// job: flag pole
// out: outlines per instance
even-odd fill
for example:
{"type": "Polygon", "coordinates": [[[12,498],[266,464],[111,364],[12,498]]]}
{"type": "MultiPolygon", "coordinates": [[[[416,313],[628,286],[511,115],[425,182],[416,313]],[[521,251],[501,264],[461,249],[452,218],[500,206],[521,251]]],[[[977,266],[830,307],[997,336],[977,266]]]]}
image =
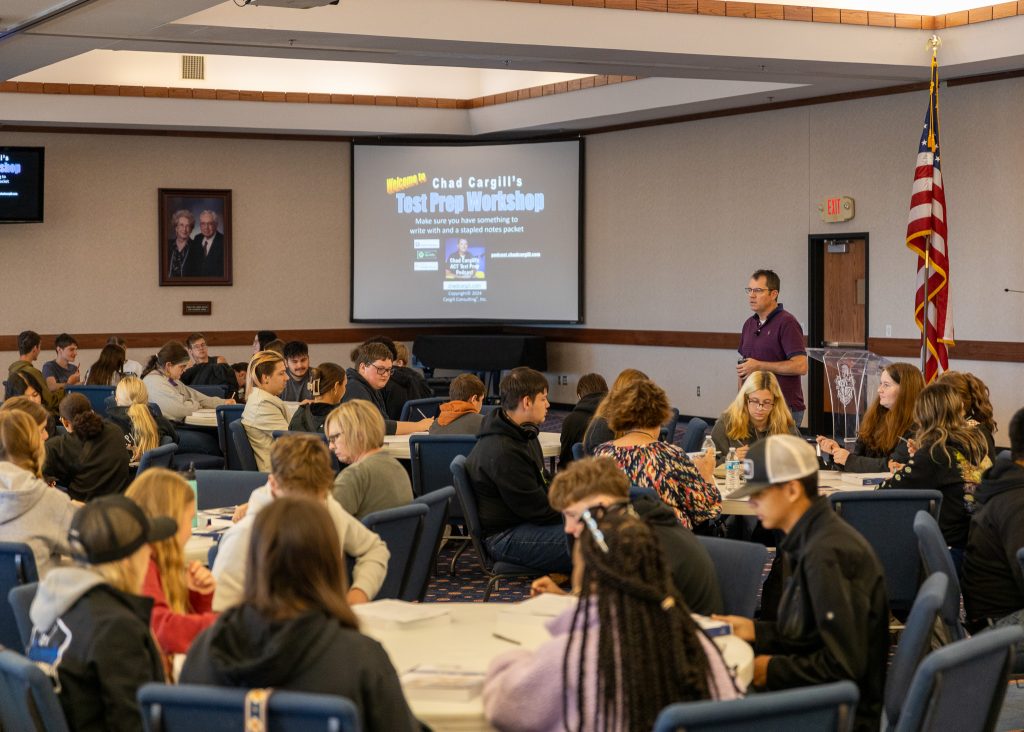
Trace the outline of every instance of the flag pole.
{"type": "MultiPolygon", "coordinates": [[[[922,326],[921,371],[927,384],[928,335],[930,326],[930,310],[929,291],[931,259],[930,255],[932,234],[928,234],[925,238],[924,263],[924,272],[922,326]]],[[[933,113],[935,109],[933,101],[937,93],[937,76],[936,72],[937,52],[942,40],[934,33],[926,42],[932,53],[932,59],[930,77],[930,109],[933,113]]],[[[933,155],[936,147],[934,143],[938,136],[937,120],[930,112],[929,127],[929,142],[933,155]]]]}
{"type": "Polygon", "coordinates": [[[927,366],[929,318],[930,303],[928,298],[930,274],[930,252],[931,234],[924,237],[925,241],[924,264],[924,282],[922,343],[921,350],[921,372],[927,383],[927,366]]]}

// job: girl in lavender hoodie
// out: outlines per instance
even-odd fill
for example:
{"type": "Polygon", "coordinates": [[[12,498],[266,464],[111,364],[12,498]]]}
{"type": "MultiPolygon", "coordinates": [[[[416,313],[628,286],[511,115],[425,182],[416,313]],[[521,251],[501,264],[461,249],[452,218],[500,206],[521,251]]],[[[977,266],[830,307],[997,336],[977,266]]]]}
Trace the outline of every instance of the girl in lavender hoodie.
{"type": "Polygon", "coordinates": [[[577,539],[573,581],[581,596],[577,605],[548,623],[552,638],[535,651],[514,650],[496,657],[489,668],[483,694],[486,716],[494,727],[505,732],[517,730],[536,732],[571,730],[650,730],[661,708],[675,702],[712,699],[734,699],[740,695],[717,648],[699,629],[669,578],[657,540],[650,529],[627,509],[595,507],[583,518],[587,529],[577,539]]]}

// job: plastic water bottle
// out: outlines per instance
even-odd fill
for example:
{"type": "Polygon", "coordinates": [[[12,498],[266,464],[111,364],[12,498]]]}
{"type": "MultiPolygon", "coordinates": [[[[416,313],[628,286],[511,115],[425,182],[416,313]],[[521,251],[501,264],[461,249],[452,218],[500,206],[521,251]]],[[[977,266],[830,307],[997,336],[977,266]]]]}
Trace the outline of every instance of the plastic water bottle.
{"type": "Polygon", "coordinates": [[[707,435],[704,440],[702,444],[702,451],[705,455],[709,454],[715,459],[717,449],[711,435],[707,435]]]}
{"type": "Polygon", "coordinates": [[[192,528],[195,529],[198,525],[198,489],[194,463],[190,463],[185,478],[193,492],[194,498],[194,509],[192,519],[192,528]]]}
{"type": "Polygon", "coordinates": [[[740,487],[739,485],[740,477],[739,473],[740,469],[739,461],[737,457],[737,452],[735,447],[730,447],[725,463],[726,485],[726,493],[731,494],[740,487]]]}

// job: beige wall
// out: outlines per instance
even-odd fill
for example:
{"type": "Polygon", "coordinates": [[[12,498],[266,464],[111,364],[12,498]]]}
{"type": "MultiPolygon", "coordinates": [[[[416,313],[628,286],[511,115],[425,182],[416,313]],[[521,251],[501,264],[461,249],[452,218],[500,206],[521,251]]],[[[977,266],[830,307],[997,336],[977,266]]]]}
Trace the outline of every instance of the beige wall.
{"type": "MultiPolygon", "coordinates": [[[[349,148],[341,143],[21,133],[2,135],[3,144],[47,145],[47,223],[0,227],[0,265],[4,286],[0,333],[15,333],[28,326],[43,332],[170,331],[345,327],[348,323],[349,211],[349,148]],[[156,188],[201,187],[233,189],[236,286],[229,288],[161,288],[157,286],[156,188]],[[179,314],[182,299],[213,299],[212,318],[184,318],[179,314]]],[[[586,315],[589,328],[737,331],[748,312],[741,290],[750,271],[763,265],[776,269],[783,279],[782,302],[807,323],[807,235],[867,231],[870,236],[870,336],[915,337],[912,313],[915,259],[903,243],[916,145],[927,96],[916,93],[597,135],[586,140],[586,315]],[[857,218],[846,224],[821,224],[815,205],[828,195],[854,196],[857,218]]],[[[1024,289],[1024,217],[1020,204],[1024,149],[1015,121],[1024,116],[1024,80],[1012,80],[942,89],[943,155],[948,203],[955,321],[960,339],[1024,341],[1024,296],[1001,292],[1004,287],[1024,289]]],[[[571,374],[569,386],[551,388],[555,401],[572,401],[575,376],[594,369],[611,378],[624,366],[641,367],[666,386],[674,403],[686,412],[716,415],[733,396],[735,355],[732,351],[552,344],[549,372],[571,374]]],[[[951,366],[975,372],[989,383],[1001,425],[1024,403],[1023,364],[956,361],[951,366]]],[[[347,345],[313,347],[313,360],[346,359],[347,345]]],[[[245,356],[245,349],[220,349],[232,358],[245,356]]]]}

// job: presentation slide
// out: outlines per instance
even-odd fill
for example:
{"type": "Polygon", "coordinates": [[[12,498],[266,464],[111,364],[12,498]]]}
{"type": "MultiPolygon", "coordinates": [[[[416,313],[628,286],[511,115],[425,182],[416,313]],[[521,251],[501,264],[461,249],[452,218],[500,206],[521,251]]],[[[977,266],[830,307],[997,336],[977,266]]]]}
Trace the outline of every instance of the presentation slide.
{"type": "Polygon", "coordinates": [[[523,321],[572,323],[581,321],[580,219],[581,193],[581,142],[560,142],[446,146],[353,145],[353,178],[352,321],[523,321]]]}
{"type": "Polygon", "coordinates": [[[43,219],[42,191],[44,148],[37,148],[0,147],[0,222],[37,222],[43,219]]]}

